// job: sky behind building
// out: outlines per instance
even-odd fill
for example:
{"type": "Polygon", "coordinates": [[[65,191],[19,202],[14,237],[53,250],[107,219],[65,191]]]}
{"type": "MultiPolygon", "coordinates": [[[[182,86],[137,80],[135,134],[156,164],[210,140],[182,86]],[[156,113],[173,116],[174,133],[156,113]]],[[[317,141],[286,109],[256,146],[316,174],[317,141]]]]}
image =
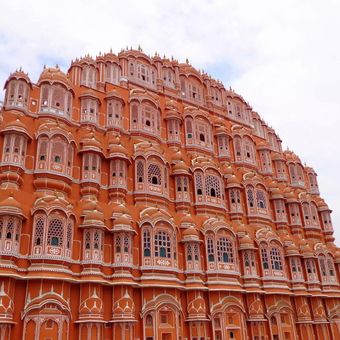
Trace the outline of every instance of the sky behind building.
{"type": "Polygon", "coordinates": [[[156,52],[183,61],[187,58],[194,67],[202,69],[242,95],[279,135],[283,141],[284,148],[288,147],[317,172],[321,195],[333,210],[333,221],[337,245],[340,246],[340,85],[340,46],[338,42],[340,3],[335,0],[316,1],[312,0],[260,1],[213,0],[131,1],[90,0],[58,1],[43,0],[27,1],[12,0],[1,3],[0,38],[0,83],[4,84],[8,74],[21,66],[36,82],[44,64],[51,66],[58,64],[66,72],[72,58],[88,54],[94,56],[112,49],[117,54],[121,48],[141,45],[145,53],[152,55],[156,52]]]}

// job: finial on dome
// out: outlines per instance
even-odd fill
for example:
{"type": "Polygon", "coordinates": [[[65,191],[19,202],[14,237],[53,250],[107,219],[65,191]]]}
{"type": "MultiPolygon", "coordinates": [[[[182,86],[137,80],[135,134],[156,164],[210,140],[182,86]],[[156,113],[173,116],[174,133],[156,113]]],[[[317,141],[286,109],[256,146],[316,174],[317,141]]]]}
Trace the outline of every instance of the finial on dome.
{"type": "Polygon", "coordinates": [[[186,64],[189,64],[189,60],[190,59],[186,58],[186,64]]]}
{"type": "Polygon", "coordinates": [[[113,53],[113,51],[111,47],[110,49],[110,53],[113,53]]]}

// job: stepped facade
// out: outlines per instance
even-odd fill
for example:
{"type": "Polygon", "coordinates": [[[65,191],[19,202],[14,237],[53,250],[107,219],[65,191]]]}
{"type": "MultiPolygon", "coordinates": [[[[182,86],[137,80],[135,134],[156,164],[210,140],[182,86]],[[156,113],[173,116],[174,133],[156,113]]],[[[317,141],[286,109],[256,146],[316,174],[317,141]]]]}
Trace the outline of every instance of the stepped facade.
{"type": "Polygon", "coordinates": [[[0,339],[87,339],[194,340],[251,339],[255,340],[340,339],[340,252],[334,244],[331,211],[320,195],[315,171],[302,163],[299,157],[291,151],[282,151],[280,138],[240,95],[188,64],[158,56],[150,57],[138,49],[100,55],[94,59],[88,56],[73,61],[66,75],[58,68],[44,68],[36,84],[21,69],[11,74],[5,84],[5,94],[0,121],[0,339]]]}

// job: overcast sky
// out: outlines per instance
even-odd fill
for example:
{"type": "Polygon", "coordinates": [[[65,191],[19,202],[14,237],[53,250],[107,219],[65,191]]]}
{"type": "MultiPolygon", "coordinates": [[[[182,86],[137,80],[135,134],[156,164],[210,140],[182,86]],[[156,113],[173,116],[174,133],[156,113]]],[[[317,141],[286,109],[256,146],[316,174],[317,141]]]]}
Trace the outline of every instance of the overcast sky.
{"type": "Polygon", "coordinates": [[[268,123],[273,127],[283,140],[284,146],[296,152],[304,162],[316,170],[322,195],[333,211],[333,221],[336,231],[336,244],[340,246],[340,131],[340,46],[339,42],[340,24],[340,2],[336,0],[287,0],[283,1],[201,0],[122,1],[102,0],[51,1],[47,0],[23,1],[1,1],[0,30],[0,84],[4,83],[9,74],[21,65],[35,83],[44,65],[53,66],[58,63],[65,72],[71,59],[89,53],[94,56],[100,52],[108,52],[111,47],[116,54],[123,47],[140,45],[147,54],[158,53],[184,61],[187,57],[193,66],[202,69],[243,95],[268,123]]]}

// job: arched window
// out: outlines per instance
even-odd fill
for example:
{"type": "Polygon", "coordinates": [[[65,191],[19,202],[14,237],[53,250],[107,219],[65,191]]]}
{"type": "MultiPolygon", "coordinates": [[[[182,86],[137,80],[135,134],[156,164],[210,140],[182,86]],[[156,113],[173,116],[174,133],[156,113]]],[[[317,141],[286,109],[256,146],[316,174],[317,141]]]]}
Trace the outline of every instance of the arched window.
{"type": "Polygon", "coordinates": [[[268,245],[264,243],[260,247],[262,263],[263,271],[264,276],[273,276],[282,277],[284,276],[283,265],[283,261],[282,252],[280,248],[273,243],[272,243],[268,245]]]}
{"type": "Polygon", "coordinates": [[[254,147],[254,143],[250,138],[246,136],[243,140],[244,157],[244,161],[253,164],[255,164],[255,156],[254,147]]]}
{"type": "MultiPolygon", "coordinates": [[[[114,239],[115,245],[115,265],[118,266],[126,266],[124,265],[131,266],[132,264],[132,235],[131,233],[121,232],[116,232],[115,235],[114,239]]],[[[146,256],[145,254],[144,252],[144,256],[146,256]]],[[[146,249],[145,247],[144,250],[146,249]]]]}
{"type": "Polygon", "coordinates": [[[35,227],[34,242],[35,247],[36,246],[42,246],[43,244],[43,239],[45,223],[45,220],[43,216],[41,216],[36,219],[35,227]]]}
{"type": "Polygon", "coordinates": [[[306,259],[305,262],[307,274],[308,281],[313,282],[317,281],[318,279],[317,273],[316,271],[316,267],[314,261],[314,259],[306,259]]]}
{"type": "MultiPolygon", "coordinates": [[[[111,172],[111,186],[113,187],[117,187],[126,188],[127,184],[127,165],[125,160],[121,159],[113,159],[115,160],[111,160],[110,164],[111,172]]],[[[142,170],[142,176],[140,177],[143,177],[143,172],[142,170]]],[[[142,162],[141,165],[143,166],[142,162]]],[[[140,181],[143,182],[143,181],[144,180],[140,181]]]]}
{"type": "Polygon", "coordinates": [[[159,166],[155,164],[149,164],[148,169],[148,181],[150,184],[157,185],[162,185],[162,177],[161,170],[159,166]]]}
{"type": "Polygon", "coordinates": [[[171,88],[175,88],[175,73],[171,68],[165,67],[162,70],[164,85],[171,88]]]}
{"type": "Polygon", "coordinates": [[[234,260],[232,243],[226,238],[224,237],[220,237],[217,241],[217,249],[218,261],[220,262],[229,263],[233,263],[234,260]]]}
{"type": "Polygon", "coordinates": [[[2,158],[2,162],[5,163],[13,163],[17,165],[24,166],[25,162],[25,158],[27,145],[27,137],[22,135],[19,135],[15,133],[9,133],[11,134],[6,134],[4,138],[4,144],[2,158]]]}
{"type": "Polygon", "coordinates": [[[203,195],[203,185],[202,174],[200,173],[195,173],[195,182],[196,194],[199,195],[203,195]]]}
{"type": "Polygon", "coordinates": [[[82,85],[93,88],[97,87],[96,86],[96,69],[94,66],[90,65],[84,65],[82,69],[82,73],[81,84],[82,85]]]}
{"type": "Polygon", "coordinates": [[[160,114],[158,108],[155,107],[154,103],[147,101],[142,102],[144,103],[131,103],[131,124],[130,126],[131,130],[139,130],[150,133],[159,137],[160,133],[160,114]]]}
{"type": "Polygon", "coordinates": [[[266,210],[267,208],[266,195],[263,190],[257,189],[256,191],[256,195],[257,205],[259,209],[261,209],[266,210]]]}
{"type": "Polygon", "coordinates": [[[44,136],[40,136],[38,140],[37,156],[36,165],[36,170],[50,170],[56,173],[61,173],[65,175],[71,176],[72,171],[73,153],[73,144],[71,144],[62,136],[54,136],[50,139],[44,136]]]}
{"type": "Polygon", "coordinates": [[[51,246],[60,247],[64,246],[63,245],[63,230],[64,224],[62,220],[57,218],[54,218],[50,220],[48,228],[47,239],[47,244],[51,246]]]}
{"type": "Polygon", "coordinates": [[[81,98],[81,114],[80,121],[85,123],[89,123],[98,124],[99,107],[99,103],[97,99],[95,98],[89,98],[83,97],[85,98],[81,98]]]}
{"type": "Polygon", "coordinates": [[[230,208],[231,212],[242,212],[241,195],[240,190],[235,188],[233,189],[229,189],[230,208]]]}
{"type": "Polygon", "coordinates": [[[107,63],[105,66],[106,70],[105,75],[105,81],[109,83],[115,84],[119,84],[119,76],[120,70],[118,65],[114,63],[107,63]]]}
{"type": "Polygon", "coordinates": [[[27,84],[24,80],[20,80],[11,79],[6,87],[5,106],[10,107],[22,108],[26,109],[28,105],[29,92],[30,88],[28,82],[27,84]]]}
{"type": "Polygon", "coordinates": [[[43,84],[41,87],[40,110],[41,113],[50,113],[65,117],[70,118],[72,103],[72,96],[71,92],[62,85],[58,84],[52,85],[47,84],[43,84]]]}
{"type": "Polygon", "coordinates": [[[212,238],[210,237],[208,238],[207,239],[207,248],[208,260],[209,262],[213,262],[215,261],[214,246],[214,242],[212,238]]]}
{"type": "Polygon", "coordinates": [[[218,177],[211,175],[207,175],[205,178],[205,186],[206,196],[216,197],[221,198],[221,185],[220,180],[218,177]]]}
{"type": "Polygon", "coordinates": [[[171,258],[171,242],[170,237],[168,233],[164,231],[158,231],[155,235],[155,257],[167,258],[171,258]]]}
{"type": "Polygon", "coordinates": [[[188,242],[186,245],[186,269],[190,271],[195,270],[200,270],[200,255],[199,246],[198,242],[188,242]]]}
{"type": "Polygon", "coordinates": [[[176,176],[175,180],[176,190],[176,200],[179,201],[188,201],[190,200],[189,187],[189,180],[187,176],[176,176]]]}
{"type": "Polygon", "coordinates": [[[272,248],[270,251],[270,256],[272,268],[274,270],[281,270],[283,269],[282,265],[282,261],[280,252],[278,248],[272,248]]]}
{"type": "Polygon", "coordinates": [[[229,137],[226,135],[221,135],[217,137],[218,147],[218,153],[219,157],[228,157],[230,156],[229,145],[229,137]]]}
{"type": "Polygon", "coordinates": [[[144,230],[143,235],[143,251],[144,257],[150,257],[151,255],[151,235],[149,230],[144,230]]]}
{"type": "Polygon", "coordinates": [[[89,261],[90,263],[97,262],[101,262],[103,258],[103,242],[104,232],[101,230],[94,228],[90,229],[85,229],[84,232],[84,259],[85,263],[89,261]]]}
{"type": "Polygon", "coordinates": [[[255,207],[254,198],[254,191],[252,187],[248,187],[247,192],[247,196],[248,204],[250,208],[254,208],[255,207]]]}
{"type": "Polygon", "coordinates": [[[261,251],[262,265],[264,270],[268,270],[269,269],[269,265],[268,254],[266,250],[267,249],[262,248],[261,251]]]}
{"type": "Polygon", "coordinates": [[[144,165],[142,161],[138,161],[137,164],[136,169],[137,169],[136,173],[137,171],[137,182],[139,183],[143,183],[144,181],[144,165]]]}
{"type": "Polygon", "coordinates": [[[244,262],[244,274],[247,275],[256,275],[257,273],[256,266],[256,262],[254,252],[253,250],[246,250],[243,252],[244,262]]]}
{"type": "Polygon", "coordinates": [[[91,181],[98,182],[99,184],[101,177],[101,158],[99,154],[93,153],[87,153],[87,152],[83,154],[83,164],[82,181],[91,181]]]}
{"type": "Polygon", "coordinates": [[[122,112],[123,106],[121,101],[113,99],[111,99],[107,101],[107,126],[109,127],[113,126],[118,127],[122,127],[122,112]]]}

